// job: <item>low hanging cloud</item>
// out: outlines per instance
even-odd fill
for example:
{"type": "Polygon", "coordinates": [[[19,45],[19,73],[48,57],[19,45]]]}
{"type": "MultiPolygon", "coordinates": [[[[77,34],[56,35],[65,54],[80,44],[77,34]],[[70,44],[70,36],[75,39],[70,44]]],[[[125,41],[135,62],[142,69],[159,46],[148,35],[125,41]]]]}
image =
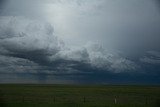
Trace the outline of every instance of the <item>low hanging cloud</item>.
{"type": "Polygon", "coordinates": [[[148,51],[146,55],[141,58],[140,57],[140,61],[145,63],[152,64],[160,64],[160,52],[156,51],[148,51]]]}
{"type": "Polygon", "coordinates": [[[18,58],[16,57],[6,56],[0,55],[0,73],[13,73],[11,74],[18,73],[38,73],[38,72],[40,68],[41,67],[37,64],[27,59],[18,58]]]}
{"type": "Polygon", "coordinates": [[[1,51],[0,59],[1,65],[6,65],[0,68],[1,74],[2,72],[11,73],[40,73],[80,73],[91,72],[95,70],[115,73],[119,72],[134,71],[137,69],[137,65],[132,61],[126,58],[124,58],[117,54],[112,54],[107,52],[107,50],[103,48],[103,46],[97,43],[89,43],[81,47],[73,48],[67,47],[64,42],[57,37],[54,33],[54,29],[53,29],[52,25],[48,24],[49,23],[23,18],[25,17],[1,17],[0,22],[1,23],[0,28],[0,47],[1,51]]]}

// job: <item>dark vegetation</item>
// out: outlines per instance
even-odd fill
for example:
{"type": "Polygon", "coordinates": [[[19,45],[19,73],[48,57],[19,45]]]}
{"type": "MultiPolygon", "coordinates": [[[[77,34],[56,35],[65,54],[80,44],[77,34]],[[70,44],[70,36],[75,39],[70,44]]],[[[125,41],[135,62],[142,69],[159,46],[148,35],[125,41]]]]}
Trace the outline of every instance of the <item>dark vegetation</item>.
{"type": "Polygon", "coordinates": [[[14,84],[1,84],[0,87],[0,107],[160,107],[160,87],[158,86],[108,86],[110,85],[102,86],[96,86],[68,85],[44,85],[14,84]]]}

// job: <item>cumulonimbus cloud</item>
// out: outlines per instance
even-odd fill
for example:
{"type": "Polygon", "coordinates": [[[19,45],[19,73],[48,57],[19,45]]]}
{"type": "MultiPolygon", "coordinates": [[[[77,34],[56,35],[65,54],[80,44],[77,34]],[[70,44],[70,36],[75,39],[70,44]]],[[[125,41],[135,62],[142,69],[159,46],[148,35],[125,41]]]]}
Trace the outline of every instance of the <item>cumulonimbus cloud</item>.
{"type": "MultiPolygon", "coordinates": [[[[50,24],[24,18],[25,17],[4,17],[0,19],[1,23],[0,28],[1,28],[0,33],[0,39],[1,57],[3,56],[5,57],[0,59],[5,64],[9,63],[4,61],[7,57],[11,57],[11,59],[7,58],[12,62],[13,58],[15,62],[17,62],[21,61],[23,63],[27,65],[27,69],[25,66],[22,70],[23,72],[30,67],[34,69],[29,71],[37,72],[34,70],[40,70],[47,73],[52,72],[59,72],[68,73],[81,72],[85,72],[85,70],[89,70],[91,71],[95,69],[106,71],[114,72],[133,71],[137,68],[137,66],[134,62],[122,57],[119,55],[115,55],[107,52],[107,50],[103,48],[104,47],[99,44],[95,43],[88,43],[88,44],[81,47],[76,48],[76,49],[68,47],[65,46],[64,42],[54,35],[54,30],[52,26],[50,24]],[[34,65],[36,64],[38,65],[36,69],[35,69],[31,66],[34,65]],[[26,63],[26,60],[33,62],[31,63],[26,63]],[[82,70],[82,66],[84,67],[82,70]]],[[[14,64],[9,64],[13,67],[15,67],[13,71],[20,70],[18,67],[20,63],[12,63],[14,64]]]]}

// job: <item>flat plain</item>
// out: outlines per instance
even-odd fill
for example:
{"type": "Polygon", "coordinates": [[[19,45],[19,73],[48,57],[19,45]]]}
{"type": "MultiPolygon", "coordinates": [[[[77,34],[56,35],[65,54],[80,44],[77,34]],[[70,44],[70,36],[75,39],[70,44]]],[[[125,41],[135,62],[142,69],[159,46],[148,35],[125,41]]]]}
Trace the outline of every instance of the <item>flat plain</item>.
{"type": "Polygon", "coordinates": [[[160,86],[146,86],[126,85],[55,85],[33,84],[0,84],[0,107],[160,107],[160,86]]]}

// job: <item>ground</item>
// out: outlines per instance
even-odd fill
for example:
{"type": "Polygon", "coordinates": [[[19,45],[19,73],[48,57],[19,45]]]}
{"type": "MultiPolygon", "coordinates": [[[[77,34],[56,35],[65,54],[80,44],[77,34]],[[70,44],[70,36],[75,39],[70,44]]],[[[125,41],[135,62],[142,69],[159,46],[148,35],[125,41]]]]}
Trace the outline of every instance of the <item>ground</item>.
{"type": "Polygon", "coordinates": [[[160,86],[133,86],[125,85],[126,86],[120,85],[89,85],[90,86],[84,85],[45,85],[17,84],[1,84],[0,87],[0,107],[160,107],[160,86]]]}

